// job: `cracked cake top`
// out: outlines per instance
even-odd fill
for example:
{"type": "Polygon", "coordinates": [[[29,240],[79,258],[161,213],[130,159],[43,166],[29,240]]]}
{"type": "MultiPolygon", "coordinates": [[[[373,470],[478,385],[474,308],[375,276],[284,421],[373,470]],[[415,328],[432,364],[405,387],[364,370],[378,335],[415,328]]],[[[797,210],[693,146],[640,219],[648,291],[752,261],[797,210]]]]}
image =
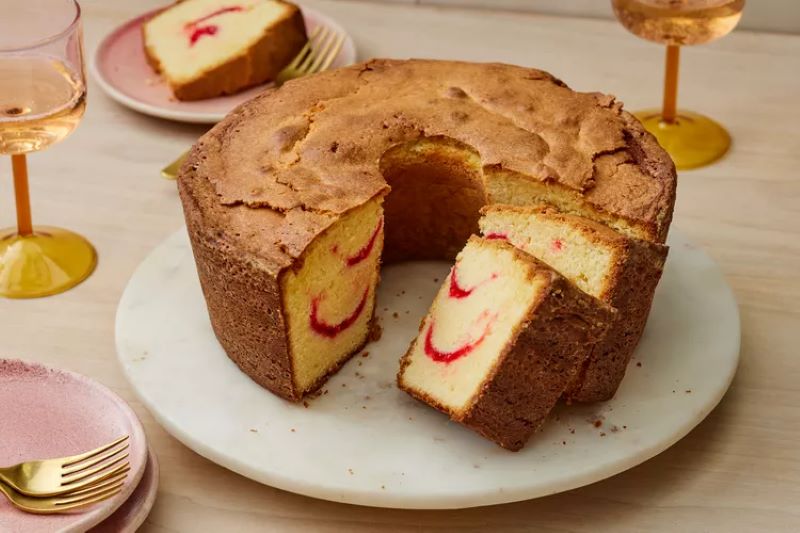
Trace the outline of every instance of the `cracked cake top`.
{"type": "Polygon", "coordinates": [[[202,216],[205,228],[217,228],[232,243],[257,255],[268,270],[280,270],[293,262],[313,239],[343,213],[390,189],[380,171],[380,159],[389,148],[425,137],[442,137],[468,147],[476,153],[484,174],[507,172],[578,194],[595,209],[640,224],[650,239],[663,242],[670,222],[676,183],[674,166],[668,156],[613,96],[575,92],[546,72],[503,64],[483,64],[447,61],[380,59],[299,79],[267,91],[234,111],[198,141],[180,175],[182,194],[191,196],[192,216],[202,216]]]}

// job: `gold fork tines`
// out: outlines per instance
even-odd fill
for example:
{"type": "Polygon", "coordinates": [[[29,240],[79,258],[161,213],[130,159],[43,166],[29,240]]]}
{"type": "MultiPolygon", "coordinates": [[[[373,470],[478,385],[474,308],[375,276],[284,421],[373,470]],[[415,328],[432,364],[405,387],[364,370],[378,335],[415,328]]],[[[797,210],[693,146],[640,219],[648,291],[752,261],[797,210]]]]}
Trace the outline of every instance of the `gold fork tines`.
{"type": "Polygon", "coordinates": [[[22,495],[38,498],[58,496],[89,488],[127,471],[129,464],[127,450],[129,446],[127,435],[114,441],[84,453],[67,457],[30,461],[8,467],[0,468],[0,482],[22,495]]]}
{"type": "Polygon", "coordinates": [[[308,57],[313,53],[312,44],[325,35],[328,31],[327,27],[316,27],[312,32],[307,41],[291,62],[277,75],[275,81],[276,85],[280,85],[289,80],[298,77],[291,74],[298,72],[301,64],[305,62],[308,57]]]}
{"type": "MultiPolygon", "coordinates": [[[[307,42],[295,57],[276,77],[275,84],[279,86],[291,80],[326,70],[328,69],[338,55],[344,42],[344,36],[326,27],[317,26],[311,33],[307,42]]],[[[161,170],[161,175],[166,179],[176,179],[178,173],[189,152],[184,152],[181,156],[161,170]]]]}

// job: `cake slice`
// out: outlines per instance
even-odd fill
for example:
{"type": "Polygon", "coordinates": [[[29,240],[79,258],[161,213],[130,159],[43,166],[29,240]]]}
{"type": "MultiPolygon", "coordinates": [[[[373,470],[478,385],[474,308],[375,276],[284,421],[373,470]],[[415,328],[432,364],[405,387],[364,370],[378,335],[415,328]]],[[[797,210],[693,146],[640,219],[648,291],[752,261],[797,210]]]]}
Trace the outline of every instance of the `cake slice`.
{"type": "Polygon", "coordinates": [[[507,241],[551,266],[587,293],[602,300],[618,310],[618,314],[613,325],[566,391],[564,396],[567,401],[591,402],[608,400],[613,397],[623,378],[629,361],[640,339],[646,323],[656,286],[660,278],[668,250],[666,246],[625,236],[603,225],[576,215],[564,214],[546,208],[493,205],[482,209],[483,216],[478,223],[485,238],[507,241]]]}
{"type": "Polygon", "coordinates": [[[598,300],[582,292],[549,267],[505,242],[472,236],[461,252],[421,325],[419,335],[401,361],[397,385],[414,397],[444,412],[457,421],[510,450],[519,450],[544,421],[567,387],[575,378],[583,362],[612,320],[614,311],[598,300]]]}
{"type": "Polygon", "coordinates": [[[302,14],[296,5],[280,0],[183,0],[164,10],[143,25],[143,35],[145,54],[152,67],[164,77],[178,100],[196,100],[234,93],[272,79],[293,59],[307,40],[302,14]]]}

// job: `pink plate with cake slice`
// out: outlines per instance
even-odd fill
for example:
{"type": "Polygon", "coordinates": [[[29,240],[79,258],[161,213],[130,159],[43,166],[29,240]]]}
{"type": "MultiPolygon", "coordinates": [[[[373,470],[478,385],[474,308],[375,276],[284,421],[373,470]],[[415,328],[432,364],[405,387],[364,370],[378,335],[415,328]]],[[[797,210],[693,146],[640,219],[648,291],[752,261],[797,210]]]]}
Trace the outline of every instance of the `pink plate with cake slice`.
{"type": "Polygon", "coordinates": [[[78,512],[50,515],[34,515],[17,510],[4,498],[0,498],[0,531],[33,533],[86,531],[112,515],[134,492],[143,476],[147,460],[147,444],[141,424],[131,408],[120,398],[104,386],[84,376],[18,360],[0,359],[0,465],[6,466],[29,460],[68,456],[90,450],[129,434],[129,459],[131,469],[121,492],[114,497],[78,512]]]}
{"type": "MultiPolygon", "coordinates": [[[[180,101],[176,99],[167,85],[148,63],[143,48],[142,25],[162,9],[149,12],[127,22],[113,31],[98,46],[91,65],[93,76],[103,90],[114,100],[144,114],[183,122],[212,124],[219,121],[238,105],[250,99],[273,84],[263,84],[233,95],[194,101],[180,101]]],[[[341,49],[330,68],[349,65],[356,61],[355,46],[351,37],[336,21],[309,7],[300,6],[309,33],[319,26],[324,26],[346,37],[341,49]]]]}

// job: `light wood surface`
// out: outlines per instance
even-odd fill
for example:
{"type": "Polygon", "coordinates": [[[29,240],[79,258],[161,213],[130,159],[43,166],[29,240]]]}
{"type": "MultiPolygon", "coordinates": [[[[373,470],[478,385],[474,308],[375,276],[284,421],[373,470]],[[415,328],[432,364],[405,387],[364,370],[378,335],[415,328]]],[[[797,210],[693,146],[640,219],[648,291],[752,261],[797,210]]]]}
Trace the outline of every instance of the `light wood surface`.
{"type": "MultiPolygon", "coordinates": [[[[440,5],[479,9],[500,9],[511,11],[534,13],[544,13],[563,16],[592,17],[611,19],[614,17],[610,0],[410,0],[360,0],[369,2],[402,3],[409,5],[440,5]]],[[[748,0],[740,26],[745,29],[757,31],[800,33],[800,4],[795,0],[748,0]]]]}
{"type": "MultiPolygon", "coordinates": [[[[800,153],[800,37],[736,32],[709,46],[687,48],[683,56],[679,104],[709,114],[728,126],[735,142],[731,153],[715,166],[681,173],[675,224],[718,260],[739,300],[743,329],[741,366],[730,392],[706,421],[670,450],[630,471],[588,487],[534,501],[461,511],[421,512],[363,508],[318,501],[263,486],[236,475],[194,454],[160,428],[130,391],[114,355],[114,316],[118,298],[133,270],[154,246],[183,224],[174,184],[160,179],[157,171],[190,144],[204,129],[141,116],[112,102],[90,81],[88,113],[69,140],[29,159],[34,222],[60,225],[83,233],[99,248],[100,266],[90,279],[65,295],[29,301],[0,300],[0,354],[71,369],[101,381],[129,401],[139,414],[163,468],[158,501],[143,530],[148,533],[182,531],[418,531],[422,530],[671,531],[800,531],[800,360],[797,341],[800,324],[800,153]]],[[[663,50],[633,37],[613,22],[408,6],[319,0],[306,2],[336,17],[354,36],[361,56],[432,57],[504,61],[549,69],[576,89],[605,91],[619,96],[630,109],[658,106],[661,96],[663,50]]],[[[92,55],[100,39],[119,23],[159,3],[155,1],[84,0],[87,57],[92,55]]],[[[0,227],[15,224],[9,160],[0,165],[0,227]]]]}

